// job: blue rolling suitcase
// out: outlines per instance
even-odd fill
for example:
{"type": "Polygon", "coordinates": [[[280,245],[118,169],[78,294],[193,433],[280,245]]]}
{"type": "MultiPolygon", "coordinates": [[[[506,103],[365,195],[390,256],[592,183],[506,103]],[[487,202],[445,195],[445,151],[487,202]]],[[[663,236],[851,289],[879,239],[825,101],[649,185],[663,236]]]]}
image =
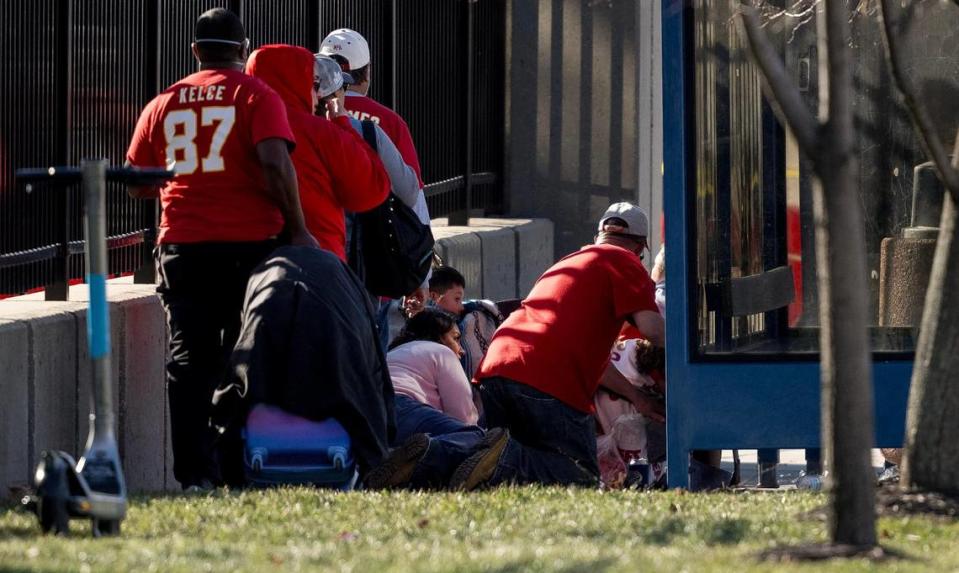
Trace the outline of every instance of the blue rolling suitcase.
{"type": "Polygon", "coordinates": [[[244,446],[244,468],[248,482],[257,487],[281,485],[310,485],[345,490],[353,489],[357,479],[356,465],[352,454],[350,437],[340,423],[331,418],[321,422],[317,422],[296,416],[277,407],[265,404],[257,404],[250,412],[243,432],[244,446]]]}

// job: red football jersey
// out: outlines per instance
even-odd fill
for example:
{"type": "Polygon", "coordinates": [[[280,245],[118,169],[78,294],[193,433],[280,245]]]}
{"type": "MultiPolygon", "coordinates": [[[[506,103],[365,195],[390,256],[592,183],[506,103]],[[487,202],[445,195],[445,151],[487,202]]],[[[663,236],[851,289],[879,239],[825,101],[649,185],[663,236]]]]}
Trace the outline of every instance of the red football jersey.
{"type": "Polygon", "coordinates": [[[286,108],[277,94],[262,82],[239,71],[217,69],[200,71],[184,78],[154,98],[142,112],[127,153],[127,160],[135,166],[146,167],[166,166],[177,174],[160,192],[162,211],[158,243],[258,241],[275,236],[282,230],[284,223],[282,214],[268,193],[255,145],[269,138],[282,138],[292,145],[295,140],[287,119],[286,108]]]}
{"type": "Polygon", "coordinates": [[[422,187],[423,184],[419,160],[407,123],[394,111],[370,98],[347,90],[344,105],[347,111],[352,117],[361,121],[369,119],[378,125],[391,139],[406,164],[414,170],[422,187]]]}

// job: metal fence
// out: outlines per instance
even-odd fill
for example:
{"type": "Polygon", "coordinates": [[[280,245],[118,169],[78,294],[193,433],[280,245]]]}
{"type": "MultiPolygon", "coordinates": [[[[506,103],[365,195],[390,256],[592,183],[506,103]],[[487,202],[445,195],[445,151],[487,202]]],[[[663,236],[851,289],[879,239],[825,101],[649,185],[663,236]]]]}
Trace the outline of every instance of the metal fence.
{"type": "MultiPolygon", "coordinates": [[[[10,0],[0,3],[3,54],[0,58],[0,297],[46,288],[47,298],[64,298],[69,282],[82,278],[83,248],[79,190],[36,186],[29,190],[17,186],[12,175],[16,168],[79,163],[83,157],[106,157],[114,164],[121,163],[139,111],[157,93],[196,68],[189,49],[195,17],[209,8],[223,5],[241,15],[253,46],[279,42],[301,45],[315,51],[328,30],[351,27],[369,39],[373,60],[370,96],[395,108],[408,123],[419,154],[432,216],[449,216],[452,224],[466,222],[470,208],[498,214],[503,206],[502,193],[505,3],[498,0],[207,0],[10,0]]],[[[155,202],[129,199],[120,186],[108,187],[108,224],[111,274],[137,273],[140,280],[152,281],[152,250],[157,208],[155,202]]]]}

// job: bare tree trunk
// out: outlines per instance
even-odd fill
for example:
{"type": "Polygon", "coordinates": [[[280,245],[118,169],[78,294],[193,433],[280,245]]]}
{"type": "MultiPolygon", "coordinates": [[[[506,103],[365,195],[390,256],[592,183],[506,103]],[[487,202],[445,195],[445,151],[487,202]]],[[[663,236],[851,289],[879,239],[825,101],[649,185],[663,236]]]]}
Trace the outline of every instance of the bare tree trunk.
{"type": "MultiPolygon", "coordinates": [[[[959,371],[959,228],[956,205],[950,194],[945,194],[939,233],[924,308],[911,385],[906,426],[906,440],[902,478],[903,486],[959,495],[959,371]]],[[[953,166],[957,165],[958,155],[953,157],[953,166]]]]}
{"type": "Polygon", "coordinates": [[[864,247],[864,221],[856,183],[855,138],[852,104],[852,72],[850,64],[848,10],[843,0],[825,0],[825,19],[819,19],[820,69],[825,70],[826,86],[820,85],[820,114],[823,125],[820,148],[812,152],[821,183],[821,193],[816,193],[818,219],[817,224],[817,265],[820,270],[819,278],[822,367],[822,433],[826,451],[826,462],[832,473],[831,537],[834,543],[867,546],[876,545],[874,495],[875,481],[870,452],[873,441],[873,402],[871,356],[868,334],[868,288],[864,247]]]}
{"type": "Polygon", "coordinates": [[[780,114],[790,126],[803,152],[812,159],[818,181],[814,193],[817,264],[820,304],[820,327],[823,443],[826,450],[826,460],[832,472],[830,535],[834,544],[868,547],[876,545],[874,496],[875,479],[869,454],[873,440],[873,403],[871,357],[867,327],[868,308],[863,215],[856,186],[855,131],[853,120],[848,18],[850,13],[843,0],[825,0],[825,12],[817,17],[820,61],[820,122],[816,121],[805,107],[774,48],[761,29],[754,8],[743,7],[743,22],[751,48],[780,114]]]}
{"type": "Polygon", "coordinates": [[[906,437],[901,480],[903,486],[959,495],[959,384],[955,381],[959,368],[959,246],[959,228],[956,203],[959,198],[959,133],[957,137],[951,166],[944,146],[938,136],[931,117],[919,103],[916,91],[906,75],[898,48],[899,41],[896,26],[892,19],[894,8],[893,0],[880,0],[880,11],[887,60],[915,128],[921,138],[925,152],[935,164],[940,178],[946,188],[938,238],[925,301],[911,384],[906,426],[906,437]]]}

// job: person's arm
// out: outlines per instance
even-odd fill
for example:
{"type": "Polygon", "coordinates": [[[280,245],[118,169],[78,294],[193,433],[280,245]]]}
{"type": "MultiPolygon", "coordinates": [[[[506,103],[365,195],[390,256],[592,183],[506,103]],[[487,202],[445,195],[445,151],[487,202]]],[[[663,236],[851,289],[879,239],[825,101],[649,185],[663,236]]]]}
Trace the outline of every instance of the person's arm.
{"type": "Polygon", "coordinates": [[[404,162],[412,168],[416,174],[420,187],[423,187],[421,168],[417,153],[407,124],[402,118],[396,115],[396,120],[393,124],[393,131],[396,136],[394,142],[398,151],[403,158],[404,162]]]}
{"type": "Polygon", "coordinates": [[[600,380],[600,386],[629,400],[640,413],[656,421],[665,422],[665,408],[662,400],[643,392],[637,388],[617,370],[613,364],[609,363],[600,380]]]}
{"type": "Polygon", "coordinates": [[[295,169],[289,154],[288,142],[280,138],[267,138],[256,144],[256,149],[268,191],[284,217],[286,230],[290,237],[292,244],[320,248],[319,244],[306,228],[300,202],[295,169]]]}
{"type": "MultiPolygon", "coordinates": [[[[159,167],[163,166],[156,156],[156,152],[153,148],[151,141],[152,119],[155,102],[151,101],[144,109],[138,119],[126,156],[125,167],[159,167]]],[[[127,192],[130,197],[138,199],[157,198],[161,186],[151,185],[149,186],[127,186],[127,192]]]]}
{"type": "MultiPolygon", "coordinates": [[[[163,184],[158,185],[142,186],[127,186],[127,192],[130,197],[137,199],[152,199],[159,198],[160,188],[163,184]]],[[[125,168],[138,167],[127,160],[124,165],[125,168]]]]}
{"type": "Polygon", "coordinates": [[[413,168],[406,164],[393,142],[389,137],[379,126],[375,126],[377,149],[379,156],[388,175],[393,191],[402,202],[412,209],[415,207],[420,189],[419,180],[413,168]]]}
{"type": "Polygon", "coordinates": [[[646,310],[634,312],[631,316],[634,325],[654,346],[665,347],[665,325],[663,316],[656,311],[646,310]]]}
{"type": "Polygon", "coordinates": [[[474,403],[471,386],[459,361],[452,351],[444,347],[437,352],[437,359],[436,381],[443,411],[450,416],[470,425],[476,424],[478,418],[478,413],[474,403]]]}

